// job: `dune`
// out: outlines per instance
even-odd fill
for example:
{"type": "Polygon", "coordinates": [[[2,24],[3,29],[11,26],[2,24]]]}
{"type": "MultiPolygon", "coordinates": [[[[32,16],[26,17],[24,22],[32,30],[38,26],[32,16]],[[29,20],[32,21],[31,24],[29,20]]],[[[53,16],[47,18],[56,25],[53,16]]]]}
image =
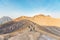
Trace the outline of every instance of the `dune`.
{"type": "Polygon", "coordinates": [[[25,19],[32,21],[40,25],[49,26],[56,26],[60,27],[60,19],[54,18],[48,15],[46,16],[42,14],[38,14],[40,15],[36,15],[32,17],[22,16],[15,19],[13,20],[15,21],[19,21],[25,19]]]}

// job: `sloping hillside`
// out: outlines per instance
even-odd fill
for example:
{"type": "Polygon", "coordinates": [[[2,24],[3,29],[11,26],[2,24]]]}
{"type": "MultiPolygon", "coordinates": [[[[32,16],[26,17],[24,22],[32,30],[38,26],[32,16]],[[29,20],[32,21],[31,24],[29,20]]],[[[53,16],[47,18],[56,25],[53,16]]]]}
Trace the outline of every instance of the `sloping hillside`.
{"type": "Polygon", "coordinates": [[[0,26],[0,34],[4,34],[9,33],[22,28],[29,27],[29,29],[31,25],[32,27],[36,26],[32,24],[34,23],[28,20],[20,20],[22,21],[15,22],[11,22],[4,24],[0,26]]]}
{"type": "Polygon", "coordinates": [[[54,35],[43,32],[39,31],[41,32],[34,31],[30,31],[32,32],[28,32],[16,35],[16,36],[9,38],[9,40],[60,40],[59,37],[54,36],[54,35]]]}
{"type": "MultiPolygon", "coordinates": [[[[13,37],[14,40],[15,40],[15,36],[17,36],[17,38],[20,38],[20,36],[17,35],[22,34],[23,35],[24,34],[24,35],[27,35],[27,34],[24,33],[28,33],[28,35],[29,37],[32,37],[32,36],[29,36],[30,33],[31,31],[31,35],[35,36],[33,34],[35,34],[36,32],[38,32],[38,35],[41,34],[42,36],[39,37],[39,40],[41,40],[41,38],[40,37],[42,37],[42,40],[43,40],[44,37],[44,40],[46,39],[46,40],[48,40],[48,38],[45,38],[44,36],[49,37],[50,40],[53,40],[54,39],[54,40],[58,40],[60,36],[60,31],[59,31],[60,30],[60,27],[55,27],[55,26],[41,26],[29,20],[24,19],[24,20],[21,20],[16,22],[12,21],[2,25],[0,25],[0,36],[1,34],[4,35],[4,34],[8,34],[7,38],[8,38],[8,36],[10,36],[13,37]],[[21,32],[23,32],[21,33],[21,32]],[[32,32],[34,32],[32,33],[32,32]],[[45,35],[43,36],[43,35],[45,35]],[[12,36],[11,36],[12,35],[12,36]],[[47,36],[46,36],[47,35],[47,36]]],[[[33,37],[32,39],[36,40],[33,37]]],[[[9,39],[9,40],[12,40],[12,39],[9,39]]],[[[16,40],[18,40],[18,39],[16,39],[16,40]]],[[[22,37],[23,38],[23,36],[22,37]]],[[[37,35],[36,35],[37,36],[37,35]]],[[[24,37],[25,38],[25,37],[24,37]]],[[[20,40],[20,39],[19,39],[20,40]]],[[[23,40],[23,39],[22,39],[23,40]]],[[[38,39],[37,39],[38,40],[38,39]]]]}
{"type": "Polygon", "coordinates": [[[12,22],[4,24],[0,26],[0,34],[4,34],[9,33],[16,31],[20,29],[23,29],[24,31],[24,28],[29,28],[30,31],[35,30],[36,31],[37,30],[41,30],[55,35],[60,36],[60,27],[48,26],[41,26],[31,21],[27,20],[23,20],[16,22],[12,22]]]}

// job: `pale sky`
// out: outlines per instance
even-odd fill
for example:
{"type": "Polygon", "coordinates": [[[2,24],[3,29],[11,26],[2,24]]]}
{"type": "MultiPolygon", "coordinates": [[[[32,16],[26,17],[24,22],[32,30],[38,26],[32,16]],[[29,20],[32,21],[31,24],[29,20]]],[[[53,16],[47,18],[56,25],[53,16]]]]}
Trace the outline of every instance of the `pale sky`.
{"type": "Polygon", "coordinates": [[[53,17],[60,18],[60,0],[0,0],[0,17],[5,16],[9,16],[13,18],[14,18],[25,15],[26,16],[32,16],[38,14],[51,15],[53,17]]]}

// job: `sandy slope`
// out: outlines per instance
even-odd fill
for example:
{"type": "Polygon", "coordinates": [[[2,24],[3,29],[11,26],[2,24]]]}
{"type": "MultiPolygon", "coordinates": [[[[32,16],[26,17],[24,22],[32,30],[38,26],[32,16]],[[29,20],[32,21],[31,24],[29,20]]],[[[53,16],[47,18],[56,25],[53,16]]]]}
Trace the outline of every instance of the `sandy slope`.
{"type": "Polygon", "coordinates": [[[26,19],[34,22],[40,25],[51,26],[56,26],[60,27],[60,19],[49,17],[51,16],[47,16],[40,14],[41,15],[36,15],[32,17],[22,16],[15,19],[14,21],[18,21],[24,19],[26,19]]]}

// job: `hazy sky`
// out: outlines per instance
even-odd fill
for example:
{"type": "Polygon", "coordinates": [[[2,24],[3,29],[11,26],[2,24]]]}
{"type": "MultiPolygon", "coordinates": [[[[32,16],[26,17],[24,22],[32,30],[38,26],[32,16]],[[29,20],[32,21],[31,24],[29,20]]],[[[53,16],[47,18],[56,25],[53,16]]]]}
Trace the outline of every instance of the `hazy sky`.
{"type": "Polygon", "coordinates": [[[5,16],[9,16],[13,18],[14,18],[24,15],[28,16],[32,16],[38,14],[42,13],[40,14],[51,15],[52,17],[56,17],[60,18],[60,0],[0,0],[0,17],[5,16]]]}

